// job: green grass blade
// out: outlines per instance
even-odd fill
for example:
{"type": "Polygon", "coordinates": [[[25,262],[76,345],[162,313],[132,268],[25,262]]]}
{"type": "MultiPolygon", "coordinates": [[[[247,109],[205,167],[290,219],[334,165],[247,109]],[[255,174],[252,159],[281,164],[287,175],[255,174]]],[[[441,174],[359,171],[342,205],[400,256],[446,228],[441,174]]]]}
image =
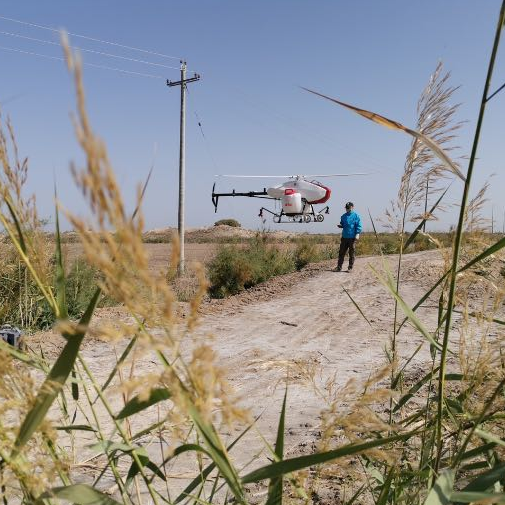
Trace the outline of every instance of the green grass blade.
{"type": "Polygon", "coordinates": [[[479,502],[493,504],[501,504],[505,503],[505,493],[497,493],[475,492],[453,492],[451,495],[451,502],[456,503],[468,503],[479,502]]]}
{"type": "Polygon", "coordinates": [[[105,382],[102,387],[102,392],[108,387],[114,378],[123,362],[124,362],[133,348],[137,340],[135,335],[130,341],[125,349],[105,382]]]}
{"type": "Polygon", "coordinates": [[[396,468],[395,466],[392,466],[389,472],[385,481],[381,487],[381,491],[377,501],[375,505],[386,505],[388,501],[390,493],[392,482],[395,474],[396,468]]]}
{"type": "MultiPolygon", "coordinates": [[[[61,244],[61,239],[59,219],[59,213],[57,203],[55,206],[55,216],[56,222],[55,226],[56,230],[56,249],[55,253],[56,259],[56,277],[55,282],[56,294],[56,298],[58,309],[57,317],[60,319],[68,319],[68,308],[66,298],[66,281],[61,244]]],[[[57,196],[56,187],[55,188],[55,200],[57,200],[57,196]]]]}
{"type": "Polygon", "coordinates": [[[505,237],[504,237],[489,247],[484,251],[458,270],[458,272],[462,272],[466,270],[472,266],[500,250],[505,247],[505,237]]]}
{"type": "MultiPolygon", "coordinates": [[[[21,425],[14,447],[13,454],[17,454],[30,438],[43,420],[49,409],[68,378],[73,368],[81,344],[85,335],[85,331],[79,330],[75,335],[66,335],[67,342],[41,387],[36,398],[35,403],[26,416],[21,425]]],[[[86,310],[79,323],[80,327],[86,327],[90,321],[101,293],[101,289],[97,289],[94,294],[86,310]]]]}
{"type": "Polygon", "coordinates": [[[24,254],[27,254],[27,249],[23,233],[21,227],[19,223],[18,217],[10,200],[10,198],[5,198],[3,199],[7,206],[15,225],[18,236],[18,242],[21,249],[24,254]]]}
{"type": "Polygon", "coordinates": [[[286,387],[280,416],[275,447],[275,452],[277,456],[281,459],[283,458],[284,450],[284,437],[285,421],[285,417],[287,398],[287,387],[286,387]]]}
{"type": "Polygon", "coordinates": [[[414,326],[436,349],[441,350],[441,346],[434,338],[432,334],[428,331],[414,312],[397,292],[394,280],[389,272],[386,279],[381,276],[377,270],[372,267],[378,278],[388,289],[393,296],[398,302],[399,305],[407,317],[414,326]]]}
{"type": "Polygon", "coordinates": [[[474,458],[480,455],[486,454],[487,452],[497,446],[495,442],[489,442],[487,443],[482,445],[465,452],[461,457],[461,461],[474,458]]]}
{"type": "MultiPolygon", "coordinates": [[[[281,411],[277,433],[275,448],[275,453],[279,461],[283,461],[284,451],[284,440],[285,420],[285,416],[287,396],[287,387],[286,387],[281,411]]],[[[267,502],[266,505],[282,505],[283,487],[283,475],[270,479],[267,502]]]]}
{"type": "Polygon", "coordinates": [[[246,501],[242,484],[234,467],[229,460],[226,450],[223,446],[221,441],[212,424],[205,421],[193,404],[189,404],[188,408],[188,412],[204,441],[211,459],[215,462],[220,472],[226,480],[231,491],[239,503],[245,504],[246,501]]]}
{"type": "Polygon", "coordinates": [[[41,293],[48,303],[55,315],[57,311],[56,301],[50,287],[44,285],[29,258],[22,230],[16,214],[14,211],[8,198],[4,198],[5,203],[7,204],[13,220],[14,220],[18,236],[17,238],[13,233],[4,215],[0,211],[0,221],[3,225],[23,262],[24,262],[37,285],[41,293]]]}
{"type": "MultiPolygon", "coordinates": [[[[464,314],[473,318],[478,318],[480,317],[484,319],[487,319],[487,315],[480,312],[464,312],[460,310],[453,309],[453,313],[464,314]]],[[[491,318],[493,319],[489,319],[489,321],[500,325],[505,325],[505,320],[501,320],[496,318],[491,318]]]]}
{"type": "Polygon", "coordinates": [[[425,376],[424,376],[410,388],[406,394],[402,396],[393,410],[393,413],[395,413],[399,410],[406,404],[407,404],[410,399],[412,399],[422,386],[435,376],[439,369],[438,367],[427,373],[425,376]]]}
{"type": "MultiPolygon", "coordinates": [[[[61,243],[61,239],[59,217],[59,212],[58,205],[55,203],[55,218],[56,222],[55,226],[56,236],[56,248],[55,255],[56,259],[55,274],[55,283],[57,310],[58,312],[56,316],[58,320],[66,320],[68,317],[68,306],[66,296],[66,280],[61,243]]],[[[71,372],[73,380],[71,386],[72,396],[75,401],[79,401],[79,386],[75,379],[76,379],[76,373],[74,367],[71,372]]],[[[56,203],[57,201],[57,191],[55,185],[54,193],[56,203]]]]}
{"type": "MultiPolygon", "coordinates": [[[[444,281],[450,273],[450,269],[426,292],[423,296],[411,309],[415,312],[431,295],[444,281]]],[[[406,317],[399,326],[397,332],[397,334],[408,320],[408,317],[406,317]]]]}
{"type": "Polygon", "coordinates": [[[357,499],[365,490],[366,488],[365,484],[363,484],[350,499],[348,502],[344,502],[344,504],[342,505],[352,505],[357,499]]]}
{"type": "MultiPolygon", "coordinates": [[[[154,475],[160,478],[161,480],[166,481],[166,477],[160,469],[156,464],[152,462],[146,454],[138,454],[138,459],[142,468],[147,467],[152,471],[154,475]]],[[[126,479],[125,484],[127,488],[140,471],[141,469],[135,460],[133,461],[128,472],[126,479]]]]}
{"type": "MultiPolygon", "coordinates": [[[[205,480],[216,467],[216,463],[213,462],[207,466],[200,475],[199,475],[188,485],[174,501],[174,505],[179,503],[186,498],[191,495],[192,491],[205,480]]],[[[230,451],[238,442],[252,427],[259,417],[254,420],[254,423],[249,425],[231,444],[227,446],[227,451],[230,451]]]]}
{"type": "Polygon", "coordinates": [[[423,505],[448,505],[452,502],[452,497],[454,482],[455,471],[451,469],[442,472],[435,482],[426,499],[423,505]]]}
{"type": "Polygon", "coordinates": [[[374,221],[369,208],[367,209],[368,211],[369,216],[373,229],[374,235],[378,248],[378,250],[382,257],[383,253],[383,250],[378,237],[378,233],[376,229],[374,221]]]}
{"type": "Polygon", "coordinates": [[[72,380],[73,378],[71,385],[72,396],[75,401],[79,401],[79,389],[78,384],[76,380],[77,379],[75,369],[73,369],[71,373],[72,375],[72,380]]]}
{"type": "Polygon", "coordinates": [[[422,343],[418,345],[418,346],[411,355],[405,362],[394,378],[391,384],[391,389],[395,390],[397,386],[403,373],[406,369],[407,367],[410,363],[423,347],[424,343],[422,341],[422,343]]]}
{"type": "Polygon", "coordinates": [[[394,442],[407,439],[421,432],[421,430],[416,430],[408,433],[382,438],[376,439],[361,443],[351,443],[334,450],[288,459],[259,468],[244,476],[242,479],[243,484],[257,482],[300,470],[315,465],[324,463],[344,457],[356,454],[394,442]]]}
{"type": "Polygon", "coordinates": [[[94,445],[90,447],[93,451],[97,451],[98,454],[112,454],[118,451],[128,454],[135,450],[136,450],[138,454],[142,454],[145,450],[139,446],[134,446],[127,443],[119,442],[115,442],[111,440],[101,440],[94,445]]]}
{"type": "Polygon", "coordinates": [[[346,289],[345,287],[342,287],[343,290],[349,298],[353,304],[370,327],[372,327],[372,325],[368,319],[365,315],[362,310],[357,303],[346,289]]]}
{"type": "MultiPolygon", "coordinates": [[[[419,224],[409,237],[407,240],[404,245],[404,250],[406,250],[410,244],[414,241],[418,234],[420,232],[427,220],[426,216],[419,224]]],[[[429,212],[430,217],[436,209],[447,192],[449,190],[450,186],[446,188],[446,189],[441,195],[434,205],[432,207],[429,212]]]]}
{"type": "Polygon", "coordinates": [[[475,479],[469,483],[466,487],[461,490],[464,492],[471,492],[486,491],[493,486],[495,482],[499,481],[504,478],[505,472],[505,463],[502,463],[481,474],[475,479]]]}
{"type": "Polygon", "coordinates": [[[88,425],[77,425],[71,424],[73,425],[56,426],[55,429],[60,431],[64,431],[68,432],[73,431],[85,431],[94,432],[98,431],[94,428],[88,425]]]}
{"type": "Polygon", "coordinates": [[[165,419],[160,421],[152,424],[138,432],[134,434],[131,438],[132,442],[146,435],[148,435],[155,430],[160,427],[165,423],[165,419]]]}
{"type": "Polygon", "coordinates": [[[128,417],[144,410],[155,404],[168,399],[171,397],[171,393],[165,388],[152,389],[149,396],[146,400],[140,400],[138,396],[129,401],[115,418],[117,420],[124,419],[128,417]]]}
{"type": "Polygon", "coordinates": [[[17,349],[7,343],[2,339],[0,339],[0,350],[8,354],[13,358],[18,360],[25,364],[41,371],[45,371],[45,367],[43,364],[43,362],[38,359],[36,359],[33,355],[29,355],[24,352],[17,349]]]}
{"type": "Polygon", "coordinates": [[[49,499],[55,497],[59,499],[69,501],[79,505],[121,505],[120,503],[106,495],[85,484],[76,484],[67,486],[53,488],[39,497],[39,499],[49,499]]]}

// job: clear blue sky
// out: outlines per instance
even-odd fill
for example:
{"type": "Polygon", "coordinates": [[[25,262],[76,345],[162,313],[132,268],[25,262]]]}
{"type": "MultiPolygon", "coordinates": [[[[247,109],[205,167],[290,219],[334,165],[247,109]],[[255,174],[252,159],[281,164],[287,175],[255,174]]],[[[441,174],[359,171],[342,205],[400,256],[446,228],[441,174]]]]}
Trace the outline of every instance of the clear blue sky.
{"type": "MultiPolygon", "coordinates": [[[[364,216],[368,207],[376,218],[395,196],[410,138],[380,127],[299,89],[299,85],[308,87],[414,126],[416,101],[439,59],[452,74],[452,84],[461,86],[456,98],[462,103],[459,119],[468,120],[459,142],[465,153],[469,151],[500,4],[499,0],[357,1],[262,0],[182,1],[85,0],[77,1],[1,0],[0,15],[185,58],[189,68],[201,73],[203,80],[190,86],[187,131],[187,226],[211,225],[218,218],[233,217],[252,229],[261,226],[256,214],[262,201],[243,199],[223,200],[216,216],[209,198],[215,173],[261,174],[266,173],[322,173],[364,171],[377,172],[369,178],[332,180],[331,214],[322,225],[300,226],[297,230],[333,231],[344,202],[351,199],[364,216]],[[201,135],[195,111],[201,121],[206,141],[201,135]]],[[[125,198],[133,197],[137,183],[145,178],[157,146],[155,168],[145,204],[146,225],[150,228],[177,225],[177,201],[179,88],[167,88],[162,79],[145,78],[89,67],[84,69],[89,113],[96,131],[106,140],[125,198]]],[[[67,170],[70,162],[83,160],[73,135],[69,114],[74,109],[74,93],[63,62],[0,50],[0,102],[16,128],[21,153],[29,155],[31,171],[29,189],[36,192],[42,216],[53,218],[53,177],[66,207],[84,215],[87,210],[67,170]]],[[[500,230],[503,222],[505,179],[503,156],[505,91],[491,102],[486,117],[473,193],[494,173],[490,195],[500,230]]],[[[84,62],[159,75],[176,81],[179,71],[83,53],[84,62]]],[[[71,37],[71,42],[80,47],[176,66],[178,62],[71,37]]],[[[0,46],[57,56],[62,56],[58,47],[0,34],[0,46]]],[[[57,42],[57,34],[0,19],[0,30],[57,42]]],[[[262,189],[262,181],[238,182],[219,181],[218,189],[262,189]]],[[[505,42],[497,62],[492,90],[505,82],[505,42]]],[[[456,220],[456,209],[447,213],[436,227],[447,227],[456,220]]],[[[450,202],[458,202],[462,183],[456,181],[450,202]]]]}

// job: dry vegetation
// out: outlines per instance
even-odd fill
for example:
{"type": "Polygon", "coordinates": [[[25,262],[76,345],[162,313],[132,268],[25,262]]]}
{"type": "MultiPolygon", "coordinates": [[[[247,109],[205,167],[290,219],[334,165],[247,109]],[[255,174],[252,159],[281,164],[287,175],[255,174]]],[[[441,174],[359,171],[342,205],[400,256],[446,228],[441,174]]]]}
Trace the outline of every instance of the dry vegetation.
{"type": "MultiPolygon", "coordinates": [[[[504,501],[505,373],[503,359],[505,278],[503,274],[505,239],[478,233],[475,219],[479,206],[469,199],[479,128],[465,177],[442,149],[455,124],[444,102],[453,93],[438,68],[421,100],[418,131],[367,111],[330,99],[376,122],[410,134],[415,139],[407,159],[398,200],[401,219],[398,267],[393,274],[386,265],[375,273],[398,304],[384,365],[363,384],[350,383],[341,389],[331,377],[321,387],[315,366],[284,361],[287,383],[301,381],[311,385],[322,409],[318,442],[300,456],[285,457],[286,401],[279,405],[278,433],[257,434],[270,455],[270,462],[253,470],[239,467],[231,449],[247,431],[254,431],[255,423],[228,382],[211,344],[194,338],[200,304],[209,286],[203,270],[197,270],[199,283],[185,318],[178,315],[176,295],[163,272],[153,272],[144,242],[140,187],[135,214],[127,216],[104,143],[94,134],[86,113],[80,66],[65,45],[77,92],[76,136],[86,157],[85,168],[72,167],[76,183],[86,198],[92,218],[87,223],[67,211],[96,287],[80,307],[80,320],[72,319],[71,294],[85,291],[72,285],[72,273],[65,266],[57,221],[54,243],[41,230],[34,199],[25,199],[23,189],[27,174],[27,162],[18,157],[13,131],[4,123],[0,140],[0,219],[11,245],[3,258],[2,273],[31,288],[16,298],[12,291],[2,295],[2,306],[26,319],[27,307],[35,303],[61,333],[61,347],[55,360],[34,353],[17,351],[0,341],[0,491],[4,503],[56,503],[59,499],[81,504],[148,503],[251,503],[250,490],[269,487],[263,502],[269,505],[284,503],[318,503],[321,487],[332,480],[349,492],[338,495],[343,503],[384,503],[433,504],[504,501]],[[402,257],[419,234],[423,220],[434,215],[438,202],[428,214],[414,212],[429,176],[433,189],[449,170],[464,184],[459,225],[443,244],[436,236],[425,235],[421,238],[440,248],[443,266],[437,281],[416,304],[408,304],[402,297],[402,257]],[[80,351],[84,339],[111,342],[127,339],[122,355],[111,356],[106,383],[99,381],[80,351]],[[416,330],[432,353],[421,374],[411,368],[413,356],[402,356],[396,340],[407,324],[416,330]],[[121,304],[130,317],[105,324],[92,321],[95,308],[105,295],[121,304]],[[79,458],[83,436],[94,451],[93,472],[84,472],[90,462],[79,458]],[[420,317],[418,309],[429,305],[437,323],[434,327],[420,317]],[[410,215],[419,225],[414,234],[406,236],[404,224],[410,215]],[[175,492],[166,482],[183,475],[183,490],[175,492]],[[142,422],[148,409],[157,413],[157,422],[147,425],[142,422]],[[433,104],[442,115],[432,128],[423,122],[433,120],[433,104]],[[459,336],[453,332],[455,316],[460,315],[459,336]],[[151,368],[138,368],[141,360],[155,362],[151,368]],[[224,432],[232,434],[231,442],[225,442],[224,432]]],[[[252,237],[245,249],[247,261],[227,246],[213,258],[218,268],[234,268],[234,277],[242,276],[242,287],[264,279],[268,273],[300,268],[322,249],[307,239],[296,244],[290,256],[260,238],[252,237]],[[265,271],[255,270],[257,264],[268,265],[265,271]]],[[[478,125],[483,118],[494,59],[493,55],[478,125]]],[[[497,50],[505,13],[504,1],[495,42],[497,50]]],[[[177,267],[176,243],[172,248],[171,269],[177,267]]],[[[382,252],[381,238],[372,234],[370,240],[382,252]]],[[[365,317],[369,310],[355,302],[355,308],[365,317]]]]}

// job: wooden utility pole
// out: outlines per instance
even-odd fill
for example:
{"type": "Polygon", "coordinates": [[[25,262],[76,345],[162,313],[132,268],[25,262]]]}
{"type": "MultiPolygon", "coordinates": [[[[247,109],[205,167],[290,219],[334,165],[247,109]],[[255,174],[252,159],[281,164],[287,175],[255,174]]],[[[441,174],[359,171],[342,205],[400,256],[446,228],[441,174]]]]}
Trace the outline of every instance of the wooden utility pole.
{"type": "Polygon", "coordinates": [[[181,61],[181,81],[173,81],[167,80],[167,86],[171,87],[176,86],[181,86],[180,111],[180,144],[179,167],[179,193],[178,216],[178,230],[180,245],[180,250],[178,270],[179,275],[183,275],[185,268],[185,223],[184,219],[185,201],[185,118],[186,96],[186,83],[198,81],[201,76],[195,73],[193,77],[186,79],[186,72],[187,66],[185,61],[181,61]]]}
{"type": "Polygon", "coordinates": [[[426,231],[426,226],[428,207],[429,185],[429,175],[427,175],[426,178],[426,182],[425,201],[425,205],[424,212],[425,220],[423,224],[423,233],[427,232],[426,231]]]}

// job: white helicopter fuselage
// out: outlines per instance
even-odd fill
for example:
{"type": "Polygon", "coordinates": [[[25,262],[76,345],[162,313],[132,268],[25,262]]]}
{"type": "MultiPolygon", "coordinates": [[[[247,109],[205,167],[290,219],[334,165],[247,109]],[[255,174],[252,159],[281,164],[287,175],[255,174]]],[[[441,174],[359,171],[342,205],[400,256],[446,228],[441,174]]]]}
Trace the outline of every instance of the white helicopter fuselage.
{"type": "Polygon", "coordinates": [[[267,188],[267,193],[271,198],[281,199],[283,210],[287,215],[303,213],[304,211],[308,211],[312,204],[324,203],[330,198],[331,190],[319,183],[314,181],[309,181],[302,179],[295,179],[286,181],[273,187],[267,188]]]}
{"type": "Polygon", "coordinates": [[[218,177],[247,178],[254,178],[258,179],[269,178],[282,179],[287,178],[286,182],[258,191],[237,192],[234,188],[231,192],[221,193],[215,193],[215,182],[212,191],[212,201],[216,213],[220,197],[251,197],[275,200],[281,202],[281,210],[272,210],[262,206],[258,215],[263,219],[263,211],[271,214],[275,223],[301,223],[320,222],[324,221],[324,215],[329,213],[329,206],[316,209],[313,205],[326,203],[331,195],[331,190],[313,178],[320,177],[343,177],[359,175],[369,175],[366,173],[342,173],[338,174],[284,175],[222,175],[218,177]],[[282,219],[287,215],[287,220],[282,219]]]}

